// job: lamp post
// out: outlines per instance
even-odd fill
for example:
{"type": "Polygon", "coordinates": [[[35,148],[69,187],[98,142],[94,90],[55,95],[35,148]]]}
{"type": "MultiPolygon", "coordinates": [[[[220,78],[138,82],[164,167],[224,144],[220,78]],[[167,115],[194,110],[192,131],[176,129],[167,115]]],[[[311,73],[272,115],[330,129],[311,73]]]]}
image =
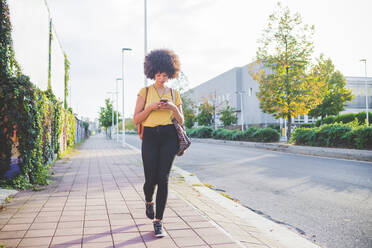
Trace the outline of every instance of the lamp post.
{"type": "Polygon", "coordinates": [[[119,134],[118,136],[119,130],[119,118],[118,114],[119,116],[118,101],[118,81],[122,80],[121,78],[117,78],[116,81],[116,112],[117,110],[116,115],[117,119],[116,128],[116,139],[118,143],[119,141],[119,134]]]}
{"type": "MultiPolygon", "coordinates": [[[[144,54],[146,57],[147,53],[147,2],[148,1],[144,0],[144,54]]],[[[144,77],[144,84],[146,88],[147,86],[147,80],[145,75],[144,77]]]]}
{"type": "Polygon", "coordinates": [[[368,98],[367,83],[367,67],[366,65],[367,61],[366,59],[362,59],[359,61],[364,62],[365,66],[365,87],[366,103],[366,114],[367,126],[369,125],[369,121],[368,106],[368,98]]]}
{"type": "Polygon", "coordinates": [[[241,109],[241,130],[244,131],[244,115],[243,111],[244,113],[243,104],[243,93],[246,93],[244,91],[240,92],[235,92],[240,95],[241,109]]]}
{"type": "Polygon", "coordinates": [[[123,131],[122,146],[124,147],[126,143],[125,138],[125,119],[124,102],[124,70],[124,51],[130,51],[133,49],[129,48],[122,48],[122,81],[123,85],[122,90],[123,103],[122,110],[123,119],[122,124],[122,133],[123,131]]]}

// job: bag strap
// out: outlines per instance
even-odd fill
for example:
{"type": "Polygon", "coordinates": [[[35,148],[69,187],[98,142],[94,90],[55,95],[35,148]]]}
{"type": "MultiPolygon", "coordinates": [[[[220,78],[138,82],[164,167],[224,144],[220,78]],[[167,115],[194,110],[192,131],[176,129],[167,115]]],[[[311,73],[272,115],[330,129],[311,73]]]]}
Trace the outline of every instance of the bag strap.
{"type": "Polygon", "coordinates": [[[149,87],[146,87],[146,94],[145,96],[144,109],[147,101],[147,99],[149,87]]]}
{"type": "Polygon", "coordinates": [[[176,104],[175,101],[174,91],[172,87],[170,90],[171,90],[172,99],[174,104],[176,104]]]}

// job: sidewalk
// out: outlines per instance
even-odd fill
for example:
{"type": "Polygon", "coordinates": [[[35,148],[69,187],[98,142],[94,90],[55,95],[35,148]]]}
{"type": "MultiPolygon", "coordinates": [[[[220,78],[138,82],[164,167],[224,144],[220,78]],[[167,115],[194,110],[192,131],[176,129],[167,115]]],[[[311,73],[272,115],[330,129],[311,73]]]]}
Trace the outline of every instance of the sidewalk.
{"type": "Polygon", "coordinates": [[[170,190],[164,217],[164,227],[168,235],[161,239],[154,238],[152,222],[145,215],[145,205],[142,187],[144,181],[140,150],[131,148],[123,148],[114,141],[108,140],[101,136],[92,136],[79,149],[68,157],[56,162],[53,168],[53,184],[46,186],[44,190],[38,191],[27,190],[17,193],[0,213],[0,245],[4,243],[8,247],[94,247],[165,248],[169,247],[212,248],[232,248],[247,247],[252,248],[319,247],[291,231],[262,217],[207,188],[194,175],[182,170],[176,166],[172,169],[169,186],[170,190]]]}
{"type": "Polygon", "coordinates": [[[21,191],[6,205],[6,209],[0,212],[0,244],[4,243],[8,247],[103,247],[129,247],[133,248],[150,247],[164,248],[171,247],[223,247],[230,248],[241,247],[232,240],[230,236],[203,216],[194,208],[173,192],[170,192],[164,218],[164,226],[169,236],[161,239],[154,238],[151,220],[146,219],[142,187],[144,181],[142,168],[139,163],[141,154],[129,148],[125,149],[102,137],[96,136],[89,139],[85,142],[74,156],[56,162],[53,168],[54,174],[53,178],[54,182],[41,191],[21,191]]]}

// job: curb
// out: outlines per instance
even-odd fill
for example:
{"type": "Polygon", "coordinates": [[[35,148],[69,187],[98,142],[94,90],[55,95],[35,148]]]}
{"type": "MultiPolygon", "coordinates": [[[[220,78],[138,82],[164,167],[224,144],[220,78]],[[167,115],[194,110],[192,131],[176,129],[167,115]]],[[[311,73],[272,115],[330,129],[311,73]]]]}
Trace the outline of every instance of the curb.
{"type": "Polygon", "coordinates": [[[173,166],[174,170],[185,178],[186,183],[190,185],[198,185],[197,190],[202,194],[228,210],[237,216],[241,218],[254,226],[269,237],[279,243],[283,246],[289,248],[321,248],[318,245],[313,243],[307,239],[301,236],[287,228],[282,226],[263,217],[257,214],[245,207],[240,204],[229,199],[219,194],[213,190],[207,187],[195,176],[191,176],[189,172],[186,171],[175,166],[173,166]]]}
{"type": "Polygon", "coordinates": [[[204,143],[220,144],[224,144],[248,147],[282,152],[289,153],[307,155],[334,158],[372,162],[372,151],[368,150],[347,149],[341,148],[315,147],[294,145],[289,144],[269,143],[250,142],[240,141],[219,140],[206,138],[207,139],[194,138],[190,139],[195,142],[204,143]]]}
{"type": "Polygon", "coordinates": [[[12,196],[19,192],[20,191],[7,189],[0,188],[0,206],[4,205],[6,203],[5,199],[10,196],[12,196]]]}
{"type": "MultiPolygon", "coordinates": [[[[173,164],[172,168],[174,172],[179,174],[185,178],[185,182],[191,186],[194,185],[199,185],[195,188],[202,194],[228,210],[235,215],[252,224],[263,233],[271,238],[285,247],[290,248],[321,248],[321,247],[313,243],[305,238],[290,230],[257,214],[245,207],[240,204],[229,199],[219,194],[213,190],[205,186],[195,175],[188,172],[174,165],[173,164]]],[[[127,143],[126,142],[126,146],[136,151],[139,151],[139,149],[127,143]]],[[[229,234],[227,231],[221,228],[225,233],[229,234]]],[[[238,241],[235,241],[240,245],[242,244],[238,241]]]]}

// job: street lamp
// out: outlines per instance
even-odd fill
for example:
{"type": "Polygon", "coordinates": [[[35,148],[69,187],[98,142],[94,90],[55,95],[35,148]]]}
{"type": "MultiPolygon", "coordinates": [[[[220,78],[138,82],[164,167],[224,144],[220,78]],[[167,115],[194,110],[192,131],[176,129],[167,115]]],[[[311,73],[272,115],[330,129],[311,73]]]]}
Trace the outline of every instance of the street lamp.
{"type": "Polygon", "coordinates": [[[122,89],[123,105],[122,113],[123,115],[122,129],[123,135],[122,141],[122,145],[124,148],[126,143],[125,138],[125,119],[124,102],[124,70],[124,51],[130,51],[133,49],[129,48],[122,48],[122,79],[123,87],[122,89]]]}
{"type": "Polygon", "coordinates": [[[243,111],[244,113],[243,104],[243,93],[245,93],[245,91],[241,91],[243,92],[237,92],[235,93],[240,94],[241,108],[241,130],[244,131],[244,116],[243,111]]]}
{"type": "MultiPolygon", "coordinates": [[[[144,53],[146,57],[147,54],[147,2],[148,1],[144,0],[144,53]]],[[[147,86],[147,80],[145,75],[144,77],[144,84],[146,88],[147,86]]]]}
{"type": "Polygon", "coordinates": [[[116,139],[118,143],[119,141],[119,135],[118,137],[119,129],[119,118],[118,114],[119,116],[118,101],[118,81],[122,80],[121,78],[117,78],[116,81],[116,112],[117,110],[116,115],[117,119],[116,128],[116,139]]]}
{"type": "Polygon", "coordinates": [[[367,61],[366,59],[362,59],[359,61],[364,62],[365,66],[365,86],[366,102],[366,114],[367,126],[369,125],[369,121],[368,106],[368,98],[367,83],[367,67],[366,65],[367,61]]]}

